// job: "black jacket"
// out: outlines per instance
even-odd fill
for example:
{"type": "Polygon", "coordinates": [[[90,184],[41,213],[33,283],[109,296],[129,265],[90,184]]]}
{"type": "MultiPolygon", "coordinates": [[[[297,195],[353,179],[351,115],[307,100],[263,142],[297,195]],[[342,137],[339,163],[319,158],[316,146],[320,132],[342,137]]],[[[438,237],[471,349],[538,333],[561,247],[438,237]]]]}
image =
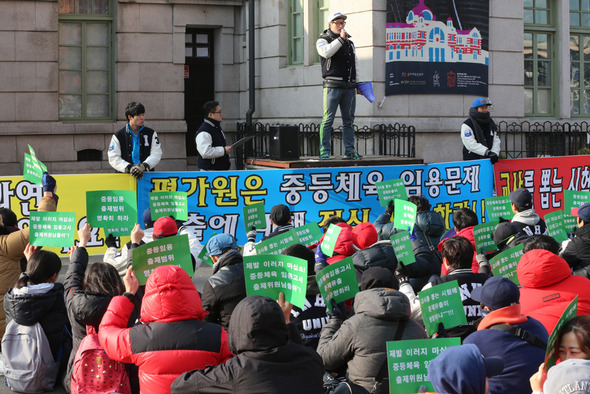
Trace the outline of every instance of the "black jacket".
{"type": "Polygon", "coordinates": [[[328,320],[325,303],[316,281],[315,274],[308,274],[305,305],[303,309],[296,306],[292,306],[291,317],[291,324],[296,327],[301,339],[303,345],[316,349],[318,344],[322,327],[326,324],[328,320]]]}
{"type": "MultiPolygon", "coordinates": [[[[320,38],[325,40],[329,43],[336,39],[341,41],[342,45],[340,49],[335,54],[329,58],[321,57],[321,61],[322,77],[325,79],[337,78],[340,80],[347,82],[356,82],[356,69],[355,48],[353,43],[350,39],[344,40],[337,34],[328,29],[321,34],[320,38]]],[[[350,89],[355,85],[349,85],[350,89]]]]}
{"type": "Polygon", "coordinates": [[[585,225],[575,231],[575,236],[567,245],[561,256],[561,257],[565,259],[573,270],[575,275],[580,275],[590,279],[590,225],[585,225]]]}
{"type": "Polygon", "coordinates": [[[213,274],[204,285],[202,296],[202,303],[203,307],[208,313],[204,320],[220,324],[227,330],[229,325],[230,318],[235,307],[246,295],[243,261],[242,256],[238,250],[230,250],[221,256],[214,269],[213,274]]]}
{"type": "MultiPolygon", "coordinates": [[[[83,338],[87,335],[86,328],[87,325],[94,326],[97,332],[102,318],[115,294],[96,293],[88,292],[83,290],[83,281],[88,264],[88,253],[85,247],[79,247],[72,253],[65,280],[65,300],[68,318],[71,325],[73,340],[73,347],[68,361],[66,373],[64,377],[64,388],[69,392],[73,364],[75,357],[77,351],[83,338]]],[[[136,304],[136,309],[132,315],[129,326],[139,317],[139,304],[136,304]]]]}
{"type": "Polygon", "coordinates": [[[388,269],[394,274],[398,264],[391,242],[387,241],[381,241],[367,248],[359,250],[354,254],[352,255],[353,263],[359,281],[364,271],[371,267],[383,267],[388,269]]]}
{"type": "MultiPolygon", "coordinates": [[[[222,146],[224,147],[227,145],[225,137],[219,122],[210,118],[206,118],[205,120],[199,128],[195,136],[202,132],[210,134],[212,141],[211,146],[216,147],[222,146]]],[[[213,159],[206,159],[202,157],[200,152],[197,150],[199,168],[205,170],[228,170],[231,166],[230,158],[227,152],[224,156],[213,159]]]]}
{"type": "MultiPolygon", "coordinates": [[[[129,163],[133,163],[132,156],[132,149],[133,151],[132,142],[132,138],[130,134],[126,131],[126,127],[124,127],[115,133],[115,137],[119,140],[121,152],[121,158],[129,163]]],[[[147,127],[143,127],[140,132],[141,133],[140,138],[143,136],[147,136],[140,144],[140,161],[143,162],[151,155],[152,143],[153,136],[155,131],[152,129],[147,127]]],[[[149,170],[153,170],[156,168],[152,168],[149,170]]]]}
{"type": "Polygon", "coordinates": [[[250,296],[236,307],[229,326],[229,348],[236,356],[224,364],[202,370],[196,370],[182,374],[171,384],[171,393],[207,393],[276,394],[319,394],[323,393],[322,380],[324,369],[319,355],[313,350],[304,346],[288,342],[288,330],[277,302],[267,297],[250,296]]]}

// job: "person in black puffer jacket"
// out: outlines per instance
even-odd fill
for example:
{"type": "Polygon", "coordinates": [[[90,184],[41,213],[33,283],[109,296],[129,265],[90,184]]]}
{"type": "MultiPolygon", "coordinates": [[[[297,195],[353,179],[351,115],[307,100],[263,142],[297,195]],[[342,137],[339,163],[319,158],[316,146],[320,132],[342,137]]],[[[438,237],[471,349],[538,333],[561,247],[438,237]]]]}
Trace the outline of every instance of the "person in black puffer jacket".
{"type": "Polygon", "coordinates": [[[30,326],[40,323],[49,343],[54,360],[59,363],[59,371],[56,380],[60,379],[65,370],[66,362],[69,356],[72,346],[67,327],[67,315],[64,300],[64,285],[56,282],[61,268],[61,260],[55,253],[38,249],[28,244],[24,252],[27,259],[27,271],[22,273],[14,288],[8,290],[4,299],[4,308],[6,315],[7,323],[13,320],[19,325],[30,326]]]}
{"type": "MultiPolygon", "coordinates": [[[[88,254],[86,247],[91,235],[91,227],[87,224],[78,231],[80,241],[71,254],[65,281],[65,300],[68,317],[72,328],[73,346],[67,365],[67,369],[63,381],[64,387],[69,394],[70,390],[72,370],[76,353],[83,338],[87,335],[86,326],[91,324],[97,331],[102,318],[107,309],[112,297],[124,294],[125,288],[116,268],[108,263],[97,262],[88,267],[88,254]]],[[[137,377],[137,367],[131,363],[126,365],[133,392],[139,392],[139,385],[137,377]]],[[[129,321],[129,327],[133,325],[139,314],[139,301],[129,321]]]]}
{"type": "Polygon", "coordinates": [[[202,295],[202,301],[203,309],[208,312],[204,320],[222,325],[228,331],[230,318],[235,307],[246,295],[243,261],[243,257],[237,249],[237,245],[234,237],[229,234],[219,234],[214,236],[207,242],[206,246],[207,252],[211,257],[214,263],[213,270],[213,275],[205,282],[202,295]]]}
{"type": "Polygon", "coordinates": [[[577,217],[577,223],[579,227],[575,232],[575,236],[569,242],[560,256],[572,267],[575,275],[580,275],[590,279],[590,203],[586,203],[577,208],[572,209],[572,215],[577,217]]]}

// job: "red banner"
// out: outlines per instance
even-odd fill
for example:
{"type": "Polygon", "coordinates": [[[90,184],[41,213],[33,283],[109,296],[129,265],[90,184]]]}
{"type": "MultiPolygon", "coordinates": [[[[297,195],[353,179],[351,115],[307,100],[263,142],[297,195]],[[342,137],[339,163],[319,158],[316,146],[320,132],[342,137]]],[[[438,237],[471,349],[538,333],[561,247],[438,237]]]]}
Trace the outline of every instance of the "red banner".
{"type": "Polygon", "coordinates": [[[564,208],[564,197],[563,192],[567,190],[590,191],[590,154],[580,156],[551,157],[524,159],[501,160],[494,165],[494,171],[496,191],[498,196],[506,196],[512,191],[520,187],[525,187],[533,193],[535,212],[542,217],[546,214],[564,208]]]}

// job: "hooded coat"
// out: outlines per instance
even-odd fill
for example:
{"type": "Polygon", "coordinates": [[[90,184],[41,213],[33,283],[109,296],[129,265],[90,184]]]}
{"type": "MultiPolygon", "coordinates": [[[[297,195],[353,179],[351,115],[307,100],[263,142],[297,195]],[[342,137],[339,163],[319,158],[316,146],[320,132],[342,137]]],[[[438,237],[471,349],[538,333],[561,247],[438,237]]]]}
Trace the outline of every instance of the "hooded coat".
{"type": "Polygon", "coordinates": [[[567,245],[561,255],[573,269],[575,274],[583,275],[587,278],[590,278],[590,225],[586,225],[575,230],[575,236],[567,245]]]}
{"type": "MultiPolygon", "coordinates": [[[[335,248],[332,256],[327,259],[327,264],[332,264],[342,260],[347,257],[353,255],[355,251],[353,244],[352,227],[346,223],[339,223],[334,224],[342,228],[335,243],[335,248]]],[[[323,236],[321,240],[323,242],[323,236]]]]}
{"type": "MultiPolygon", "coordinates": [[[[13,232],[9,234],[0,236],[0,297],[3,299],[7,289],[12,288],[18,279],[21,272],[20,260],[24,257],[24,250],[29,241],[29,226],[27,228],[13,232]]],[[[56,211],[57,202],[52,198],[48,197],[43,197],[38,208],[39,211],[56,211]]],[[[4,308],[0,308],[0,339],[4,334],[6,325],[4,308]]]]}
{"type": "MultiPolygon", "coordinates": [[[[438,212],[430,211],[419,211],[416,216],[416,222],[414,226],[416,233],[417,239],[428,245],[429,245],[428,241],[436,248],[440,241],[442,236],[447,230],[444,220],[438,212]]],[[[436,249],[431,253],[439,253],[436,249]]]]}
{"type": "Polygon", "coordinates": [[[547,250],[535,249],[524,254],[521,258],[516,270],[518,279],[521,286],[520,291],[520,301],[522,314],[532,317],[540,321],[550,335],[565,309],[578,294],[577,315],[590,314],[590,280],[583,277],[571,274],[571,269],[564,259],[547,250]]]}
{"type": "Polygon", "coordinates": [[[178,377],[171,386],[171,393],[197,393],[284,394],[323,394],[323,367],[321,359],[314,350],[302,345],[288,342],[288,331],[283,314],[276,301],[264,296],[248,296],[236,306],[229,325],[229,344],[231,351],[237,355],[224,364],[202,370],[187,372],[178,377]]]}
{"type": "Polygon", "coordinates": [[[228,345],[227,334],[221,326],[202,321],[206,313],[202,308],[199,294],[187,273],[177,266],[167,265],[156,268],[149,276],[141,306],[141,323],[127,329],[127,323],[134,307],[133,303],[125,296],[118,296],[113,298],[101,322],[98,334],[101,345],[112,359],[128,363],[133,363],[139,366],[140,391],[145,394],[153,394],[169,393],[172,381],[185,371],[223,363],[231,357],[228,345]]]}
{"type": "Polygon", "coordinates": [[[246,293],[244,273],[243,258],[239,251],[237,250],[231,250],[221,255],[217,263],[215,264],[213,273],[204,284],[202,297],[203,307],[208,313],[204,320],[220,324],[227,330],[232,313],[235,307],[240,301],[246,297],[246,293]]]}
{"type": "MultiPolygon", "coordinates": [[[[378,288],[358,292],[354,299],[355,315],[343,322],[339,319],[331,319],[322,331],[317,350],[324,362],[327,371],[335,371],[345,366],[348,366],[348,376],[351,381],[362,386],[369,391],[373,388],[374,380],[383,366],[386,356],[386,342],[395,339],[397,329],[401,321],[405,322],[400,340],[413,339],[426,339],[426,334],[423,327],[413,320],[409,320],[410,314],[410,304],[408,298],[399,291],[383,288],[378,288]]],[[[388,387],[385,383],[377,392],[387,393],[388,387]]]]}
{"type": "Polygon", "coordinates": [[[359,249],[352,257],[358,280],[360,280],[363,272],[370,267],[374,267],[378,266],[390,269],[393,274],[397,267],[397,260],[390,240],[377,242],[379,238],[375,226],[371,223],[365,222],[357,225],[352,229],[352,233],[354,246],[359,249]]]}
{"type": "Polygon", "coordinates": [[[291,324],[295,325],[300,336],[303,345],[316,349],[319,339],[322,327],[327,323],[328,319],[326,312],[326,308],[324,300],[320,292],[316,279],[315,273],[307,276],[307,282],[305,304],[302,309],[294,305],[291,311],[291,324]]]}

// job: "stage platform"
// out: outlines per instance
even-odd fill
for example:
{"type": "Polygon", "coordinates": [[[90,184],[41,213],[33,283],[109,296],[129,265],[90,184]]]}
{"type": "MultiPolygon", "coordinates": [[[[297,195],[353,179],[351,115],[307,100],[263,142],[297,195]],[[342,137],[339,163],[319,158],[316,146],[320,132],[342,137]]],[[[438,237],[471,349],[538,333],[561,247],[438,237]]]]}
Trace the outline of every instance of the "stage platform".
{"type": "Polygon", "coordinates": [[[365,156],[360,160],[349,160],[345,159],[341,156],[335,156],[328,160],[320,160],[316,157],[304,157],[297,160],[285,160],[285,161],[269,159],[249,158],[245,159],[246,165],[246,169],[285,169],[308,168],[321,168],[348,167],[387,166],[409,164],[424,164],[422,159],[385,156],[365,156]]]}

